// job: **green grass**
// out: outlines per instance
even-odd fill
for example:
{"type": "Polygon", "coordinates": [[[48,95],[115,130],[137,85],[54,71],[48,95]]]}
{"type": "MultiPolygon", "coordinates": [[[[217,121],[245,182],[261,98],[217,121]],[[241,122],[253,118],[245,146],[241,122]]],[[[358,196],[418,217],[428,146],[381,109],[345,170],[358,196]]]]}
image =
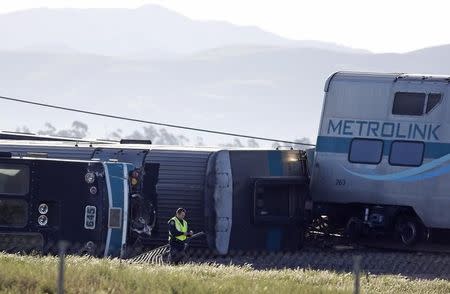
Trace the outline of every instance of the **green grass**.
{"type": "MultiPolygon", "coordinates": [[[[132,265],[116,260],[97,259],[85,257],[68,257],[66,265],[65,288],[67,293],[247,293],[275,293],[279,294],[290,293],[351,293],[353,285],[353,276],[349,274],[336,273],[328,271],[301,270],[272,270],[260,271],[247,267],[208,265],[158,266],[150,265],[132,265]]],[[[0,293],[55,293],[58,259],[54,257],[41,257],[0,254],[0,293]]],[[[425,280],[415,279],[411,280],[400,276],[371,276],[361,278],[362,293],[450,293],[450,281],[440,280],[425,280]]]]}

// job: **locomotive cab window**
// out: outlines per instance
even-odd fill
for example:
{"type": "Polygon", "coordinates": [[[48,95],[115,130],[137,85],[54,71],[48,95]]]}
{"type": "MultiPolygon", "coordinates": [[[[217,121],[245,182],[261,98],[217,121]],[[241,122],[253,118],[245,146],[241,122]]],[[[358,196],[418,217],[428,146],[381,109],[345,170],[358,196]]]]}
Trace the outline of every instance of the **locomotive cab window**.
{"type": "Polygon", "coordinates": [[[0,199],[0,227],[25,227],[27,223],[28,219],[28,205],[26,201],[17,199],[0,199]]]}
{"type": "Polygon", "coordinates": [[[425,93],[401,92],[396,92],[394,98],[393,106],[392,110],[392,114],[396,115],[400,115],[421,116],[430,112],[438,106],[442,99],[442,94],[438,93],[429,93],[428,95],[425,93]]]}
{"type": "Polygon", "coordinates": [[[13,195],[26,195],[29,190],[30,179],[29,181],[30,174],[29,167],[25,165],[14,164],[0,163],[0,194],[13,195]]]}
{"type": "Polygon", "coordinates": [[[399,115],[408,115],[419,116],[423,115],[424,108],[426,95],[425,93],[401,92],[395,93],[392,114],[399,115]]]}
{"type": "Polygon", "coordinates": [[[391,165],[408,166],[419,166],[423,163],[424,147],[424,142],[402,141],[394,141],[391,146],[390,154],[389,158],[389,162],[391,165]]]}
{"type": "Polygon", "coordinates": [[[353,163],[372,164],[377,164],[381,162],[383,150],[383,141],[379,140],[369,139],[353,139],[350,145],[349,155],[348,160],[353,163]]]}

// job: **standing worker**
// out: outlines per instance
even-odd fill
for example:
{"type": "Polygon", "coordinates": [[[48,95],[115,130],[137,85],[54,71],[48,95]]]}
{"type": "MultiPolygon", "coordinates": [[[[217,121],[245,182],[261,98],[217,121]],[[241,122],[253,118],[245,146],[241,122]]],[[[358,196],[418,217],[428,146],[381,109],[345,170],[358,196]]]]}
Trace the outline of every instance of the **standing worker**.
{"type": "Polygon", "coordinates": [[[188,230],[188,225],[185,219],[186,211],[184,208],[178,208],[176,211],[176,215],[168,221],[169,227],[169,235],[170,257],[170,263],[174,264],[178,264],[185,256],[185,252],[186,242],[187,238],[192,236],[193,232],[188,230]]]}

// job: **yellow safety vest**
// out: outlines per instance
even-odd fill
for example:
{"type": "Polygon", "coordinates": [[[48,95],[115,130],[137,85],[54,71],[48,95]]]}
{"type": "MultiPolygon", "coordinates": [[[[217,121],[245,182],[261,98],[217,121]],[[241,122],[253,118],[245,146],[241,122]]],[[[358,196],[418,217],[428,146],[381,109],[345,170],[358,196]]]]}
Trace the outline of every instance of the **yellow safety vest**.
{"type": "MultiPolygon", "coordinates": [[[[183,233],[186,233],[188,228],[188,225],[186,221],[184,219],[182,224],[176,216],[173,216],[168,222],[169,224],[172,220],[175,222],[175,226],[177,230],[183,233]]],[[[185,235],[179,235],[181,236],[176,236],[175,238],[181,241],[185,241],[187,238],[187,236],[185,235]]],[[[171,238],[172,237],[170,231],[169,232],[169,242],[171,238]]]]}

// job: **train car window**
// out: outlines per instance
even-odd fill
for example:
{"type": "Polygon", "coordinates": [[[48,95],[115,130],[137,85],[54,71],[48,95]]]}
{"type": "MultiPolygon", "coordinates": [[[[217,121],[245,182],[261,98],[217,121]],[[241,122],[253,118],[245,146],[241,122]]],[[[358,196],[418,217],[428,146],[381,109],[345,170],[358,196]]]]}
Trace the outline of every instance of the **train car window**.
{"type": "Polygon", "coordinates": [[[253,219],[256,224],[288,224],[296,221],[299,216],[299,200],[302,194],[302,185],[296,182],[294,183],[282,183],[277,181],[264,179],[259,179],[254,182],[253,199],[253,219]]]}
{"type": "Polygon", "coordinates": [[[0,199],[0,226],[5,227],[25,227],[27,223],[28,219],[28,205],[26,201],[17,199],[0,199]]]}
{"type": "Polygon", "coordinates": [[[275,186],[265,186],[264,188],[260,188],[256,202],[256,208],[258,216],[284,217],[289,217],[289,187],[275,186]]]}
{"type": "Polygon", "coordinates": [[[428,96],[426,111],[426,113],[428,113],[438,105],[441,101],[442,97],[440,93],[430,93],[428,96]]]}
{"type": "Polygon", "coordinates": [[[0,194],[15,195],[26,195],[29,190],[30,178],[30,174],[29,167],[25,165],[13,164],[4,163],[0,163],[0,194]]]}
{"type": "Polygon", "coordinates": [[[423,115],[424,108],[426,95],[425,93],[401,92],[395,93],[392,114],[397,115],[410,115],[419,116],[423,115]]]}
{"type": "Polygon", "coordinates": [[[377,164],[381,162],[383,150],[383,140],[367,139],[353,139],[351,143],[350,148],[348,160],[353,163],[373,164],[377,164]]]}
{"type": "Polygon", "coordinates": [[[390,154],[389,158],[389,162],[391,165],[408,166],[419,166],[423,163],[424,147],[424,142],[400,141],[394,141],[391,146],[390,154]]]}

